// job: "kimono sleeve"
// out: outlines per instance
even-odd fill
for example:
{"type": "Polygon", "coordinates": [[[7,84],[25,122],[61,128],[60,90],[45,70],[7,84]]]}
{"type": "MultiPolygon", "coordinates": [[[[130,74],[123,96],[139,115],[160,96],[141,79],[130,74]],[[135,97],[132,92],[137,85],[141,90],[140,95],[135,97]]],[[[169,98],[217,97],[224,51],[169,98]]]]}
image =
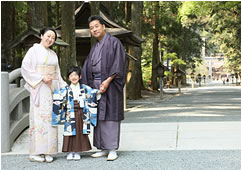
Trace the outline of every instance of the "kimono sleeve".
{"type": "Polygon", "coordinates": [[[121,79],[125,78],[126,60],[126,53],[123,46],[119,40],[115,39],[116,40],[111,40],[113,41],[114,59],[110,69],[109,76],[109,77],[115,74],[118,76],[115,78],[123,78],[121,79]]]}
{"type": "Polygon", "coordinates": [[[53,95],[53,103],[52,120],[52,125],[55,126],[61,123],[61,121],[65,120],[66,118],[67,106],[66,102],[67,104],[67,99],[66,94],[67,96],[67,91],[66,87],[64,88],[60,88],[59,90],[55,89],[53,95]]]}
{"type": "Polygon", "coordinates": [[[30,88],[36,88],[41,81],[42,81],[43,77],[41,74],[35,71],[37,63],[36,55],[36,51],[34,50],[38,50],[31,47],[26,54],[22,62],[21,69],[21,73],[26,82],[32,87],[30,88]]]}
{"type": "Polygon", "coordinates": [[[87,72],[88,58],[85,60],[85,62],[81,70],[81,83],[88,84],[87,77],[87,72]]]}
{"type": "Polygon", "coordinates": [[[100,94],[98,94],[99,90],[97,89],[93,89],[90,87],[86,85],[83,87],[85,87],[87,94],[86,93],[87,97],[87,104],[89,113],[90,121],[93,126],[96,126],[97,124],[97,107],[98,99],[100,99],[100,94]]]}
{"type": "Polygon", "coordinates": [[[76,126],[75,121],[74,104],[73,93],[71,89],[72,88],[67,87],[67,109],[65,118],[64,135],[65,136],[71,136],[76,135],[76,126]]]}

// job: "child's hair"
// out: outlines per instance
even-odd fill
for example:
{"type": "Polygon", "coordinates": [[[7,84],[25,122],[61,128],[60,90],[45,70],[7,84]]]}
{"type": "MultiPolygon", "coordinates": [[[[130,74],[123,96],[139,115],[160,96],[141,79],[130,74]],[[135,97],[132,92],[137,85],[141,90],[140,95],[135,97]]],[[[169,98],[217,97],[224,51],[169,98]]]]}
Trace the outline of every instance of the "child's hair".
{"type": "Polygon", "coordinates": [[[81,73],[81,69],[79,67],[75,66],[70,66],[68,69],[67,73],[67,77],[69,77],[70,74],[74,72],[76,72],[80,77],[81,73]]]}

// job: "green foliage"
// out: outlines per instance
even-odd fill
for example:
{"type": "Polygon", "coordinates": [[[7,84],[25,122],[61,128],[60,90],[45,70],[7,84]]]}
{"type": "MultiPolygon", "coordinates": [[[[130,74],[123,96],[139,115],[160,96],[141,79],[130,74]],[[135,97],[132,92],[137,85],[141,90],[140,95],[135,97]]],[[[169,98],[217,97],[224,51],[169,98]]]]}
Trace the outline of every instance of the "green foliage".
{"type": "Polygon", "coordinates": [[[14,3],[16,15],[14,16],[16,16],[15,21],[16,29],[15,27],[16,37],[23,33],[27,28],[27,18],[26,16],[28,8],[27,3],[28,2],[22,1],[16,1],[11,3],[14,3]]]}
{"type": "MultiPolygon", "coordinates": [[[[160,6],[159,17],[159,40],[160,46],[159,51],[163,52],[162,60],[172,60],[173,66],[180,65],[185,71],[185,68],[192,68],[193,64],[197,59],[200,61],[202,41],[200,35],[200,30],[199,33],[195,27],[184,27],[180,20],[180,16],[179,11],[183,4],[183,2],[171,1],[172,2],[163,1],[158,2],[160,6]]],[[[143,75],[144,75],[148,72],[144,70],[152,70],[148,68],[151,66],[152,49],[153,27],[152,28],[154,11],[153,6],[151,1],[144,1],[143,22],[143,33],[145,41],[143,45],[142,65],[143,75]]]]}
{"type": "Polygon", "coordinates": [[[174,68],[178,68],[186,65],[186,63],[181,59],[174,59],[171,63],[173,67],[174,65],[174,68]]]}
{"type": "Polygon", "coordinates": [[[142,74],[144,85],[148,85],[149,80],[151,79],[151,75],[152,71],[151,72],[152,69],[151,64],[150,66],[142,67],[142,74]]]}
{"type": "Polygon", "coordinates": [[[145,41],[142,45],[143,49],[141,60],[142,69],[143,81],[145,82],[144,84],[148,83],[151,78],[152,72],[152,41],[151,36],[149,37],[148,35],[144,37],[145,41]]]}
{"type": "Polygon", "coordinates": [[[179,9],[179,18],[183,25],[188,26],[192,26],[192,24],[197,24],[201,25],[206,22],[207,22],[208,18],[212,11],[210,8],[214,3],[213,2],[201,1],[184,1],[182,5],[179,9]]]}
{"type": "Polygon", "coordinates": [[[171,62],[171,64],[175,69],[180,68],[186,65],[186,62],[179,58],[178,58],[176,53],[168,53],[166,54],[165,54],[163,58],[165,59],[163,60],[170,60],[171,62]]]}
{"type": "Polygon", "coordinates": [[[185,27],[196,27],[200,29],[205,29],[205,34],[203,34],[207,39],[207,43],[206,43],[213,53],[219,52],[223,53],[226,58],[226,68],[231,72],[236,72],[240,71],[240,67],[241,63],[240,59],[241,57],[241,27],[240,29],[241,21],[241,3],[238,1],[224,1],[220,2],[194,1],[196,2],[185,1],[179,11],[179,16],[182,23],[185,27]]]}
{"type": "Polygon", "coordinates": [[[169,71],[166,71],[164,72],[165,78],[166,76],[169,81],[174,75],[173,73],[169,71]]]}
{"type": "Polygon", "coordinates": [[[107,9],[109,10],[113,10],[112,14],[113,16],[113,20],[120,25],[125,28],[129,28],[130,27],[130,23],[126,23],[125,18],[125,1],[113,1],[115,2],[111,2],[109,3],[113,3],[113,9],[107,9]]]}
{"type": "MultiPolygon", "coordinates": [[[[56,15],[57,11],[55,10],[57,10],[56,5],[56,1],[49,1],[47,2],[48,16],[48,26],[52,27],[56,27],[57,26],[56,21],[56,15]]],[[[60,21],[59,22],[60,24],[60,21]]]]}
{"type": "Polygon", "coordinates": [[[165,60],[173,60],[178,59],[177,54],[175,53],[168,53],[164,55],[163,58],[165,60]]]}

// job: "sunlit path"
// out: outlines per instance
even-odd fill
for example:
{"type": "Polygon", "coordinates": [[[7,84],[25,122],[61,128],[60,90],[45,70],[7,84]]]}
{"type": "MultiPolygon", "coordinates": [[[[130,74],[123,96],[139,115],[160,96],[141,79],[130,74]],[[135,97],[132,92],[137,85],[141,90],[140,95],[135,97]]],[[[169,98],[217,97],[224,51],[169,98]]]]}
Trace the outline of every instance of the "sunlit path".
{"type": "MultiPolygon", "coordinates": [[[[126,118],[124,123],[137,123],[168,122],[191,122],[214,121],[241,121],[241,87],[237,86],[217,84],[212,83],[212,84],[192,89],[193,88],[189,88],[183,89],[183,94],[167,101],[162,101],[157,97],[146,100],[146,104],[137,108],[133,109],[126,113],[126,118]]],[[[172,93],[172,89],[167,89],[166,92],[171,91],[172,93]]]]}

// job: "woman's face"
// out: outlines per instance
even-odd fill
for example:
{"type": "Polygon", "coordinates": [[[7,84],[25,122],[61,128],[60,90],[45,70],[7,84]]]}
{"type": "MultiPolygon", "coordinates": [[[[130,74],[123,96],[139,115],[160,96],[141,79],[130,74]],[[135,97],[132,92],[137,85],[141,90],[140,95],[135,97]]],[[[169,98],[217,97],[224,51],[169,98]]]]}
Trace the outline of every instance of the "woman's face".
{"type": "Polygon", "coordinates": [[[55,33],[53,31],[49,30],[45,32],[44,35],[41,35],[41,40],[40,44],[44,46],[46,48],[48,48],[54,44],[55,40],[55,33]]]}

